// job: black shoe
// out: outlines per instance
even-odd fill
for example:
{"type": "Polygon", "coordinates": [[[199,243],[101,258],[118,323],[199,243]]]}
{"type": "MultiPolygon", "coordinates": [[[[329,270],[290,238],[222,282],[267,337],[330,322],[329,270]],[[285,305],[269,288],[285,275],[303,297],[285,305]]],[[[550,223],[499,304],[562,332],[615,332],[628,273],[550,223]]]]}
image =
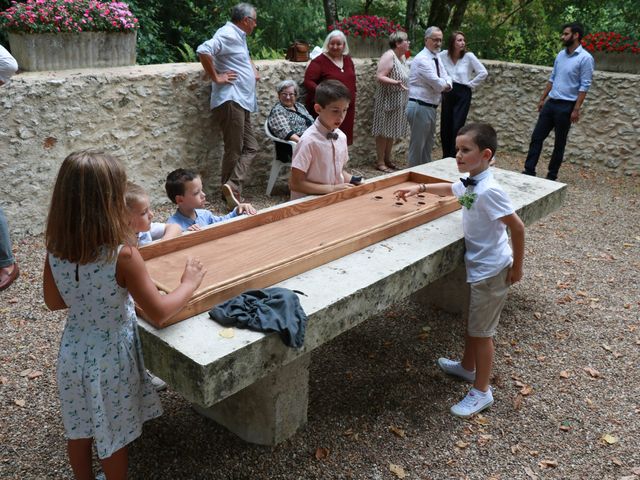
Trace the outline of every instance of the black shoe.
{"type": "Polygon", "coordinates": [[[550,174],[547,174],[546,177],[547,181],[548,180],[556,181],[557,180],[557,176],[554,176],[550,174]]]}
{"type": "Polygon", "coordinates": [[[536,173],[535,172],[531,172],[525,169],[521,173],[526,175],[535,177],[536,175],[536,173]]]}

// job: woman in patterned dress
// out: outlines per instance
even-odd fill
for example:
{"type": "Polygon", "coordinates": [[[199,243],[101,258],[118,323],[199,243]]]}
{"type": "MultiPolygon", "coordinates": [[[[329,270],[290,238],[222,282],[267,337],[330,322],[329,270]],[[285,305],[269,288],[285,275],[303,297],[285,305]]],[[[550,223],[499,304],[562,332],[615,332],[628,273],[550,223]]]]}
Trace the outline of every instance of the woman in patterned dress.
{"type": "Polygon", "coordinates": [[[405,114],[405,110],[408,99],[408,88],[407,84],[409,72],[407,67],[405,54],[409,49],[410,44],[406,32],[398,31],[391,34],[389,38],[390,49],[383,54],[379,61],[376,76],[378,82],[375,94],[372,133],[376,138],[376,147],[377,159],[375,168],[385,173],[389,173],[399,168],[391,162],[391,153],[394,139],[406,137],[409,133],[409,127],[405,114]]]}
{"type": "Polygon", "coordinates": [[[189,258],[179,286],[167,295],[160,295],[148,273],[138,249],[125,245],[134,240],[125,203],[126,175],[121,163],[110,155],[98,152],[83,151],[70,154],[61,165],[54,188],[47,223],[45,238],[47,252],[43,276],[44,303],[52,310],[69,308],[60,346],[57,365],[57,380],[70,464],[76,479],[93,479],[92,448],[93,442],[107,479],[126,479],[128,466],[127,445],[140,435],[143,423],[162,414],[160,401],[145,370],[137,327],[134,299],[153,325],[160,328],[188,302],[206,272],[199,261],[189,258]]]}
{"type": "Polygon", "coordinates": [[[356,93],[356,76],[354,64],[350,56],[346,37],[341,30],[333,30],[327,36],[323,44],[322,53],[312,60],[307,67],[304,78],[304,85],[306,92],[306,108],[315,118],[317,115],[314,108],[315,90],[322,81],[329,79],[338,80],[346,86],[351,95],[351,101],[345,118],[339,129],[346,133],[348,146],[353,143],[353,131],[355,115],[356,93]]]}

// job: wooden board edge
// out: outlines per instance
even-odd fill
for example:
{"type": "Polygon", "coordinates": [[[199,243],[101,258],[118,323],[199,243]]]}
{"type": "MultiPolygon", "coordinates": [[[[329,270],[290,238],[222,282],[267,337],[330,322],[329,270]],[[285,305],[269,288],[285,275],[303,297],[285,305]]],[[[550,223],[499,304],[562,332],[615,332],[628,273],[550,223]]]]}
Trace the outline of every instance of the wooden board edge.
{"type": "Polygon", "coordinates": [[[417,183],[452,183],[446,180],[410,171],[402,171],[397,174],[374,181],[367,182],[353,188],[316,197],[300,202],[289,205],[285,204],[280,208],[258,213],[252,216],[244,216],[232,221],[225,221],[202,230],[185,234],[179,237],[152,243],[139,248],[141,255],[145,261],[160,256],[243,231],[297,215],[319,208],[371,193],[382,188],[409,181],[413,181],[417,183]]]}
{"type": "Polygon", "coordinates": [[[191,299],[183,309],[166,322],[166,326],[174,324],[211,309],[216,305],[244,292],[251,289],[264,288],[306,271],[312,269],[386,239],[453,212],[462,208],[455,197],[448,200],[441,200],[437,209],[420,212],[407,218],[403,222],[392,225],[374,232],[367,231],[362,234],[344,239],[338,245],[334,245],[331,249],[313,253],[304,257],[297,258],[285,265],[281,265],[267,271],[258,272],[250,278],[246,278],[244,282],[234,282],[225,284],[216,291],[209,291],[191,299]]]}

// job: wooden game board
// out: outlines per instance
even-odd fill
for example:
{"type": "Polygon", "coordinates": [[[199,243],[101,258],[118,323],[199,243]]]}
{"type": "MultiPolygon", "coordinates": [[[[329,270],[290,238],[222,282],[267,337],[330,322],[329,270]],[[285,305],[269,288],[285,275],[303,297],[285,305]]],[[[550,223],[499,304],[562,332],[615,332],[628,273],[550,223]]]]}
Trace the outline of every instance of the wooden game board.
{"type": "Polygon", "coordinates": [[[397,189],[421,183],[445,182],[440,179],[412,172],[405,172],[400,174],[367,183],[356,187],[263,212],[169,240],[153,243],[140,249],[152,279],[160,291],[169,292],[178,286],[188,256],[198,257],[206,266],[207,272],[201,285],[184,308],[167,323],[172,324],[202,312],[248,289],[264,288],[290,277],[321,265],[461,208],[455,197],[440,197],[428,194],[411,197],[406,203],[397,200],[392,193],[397,189]]]}

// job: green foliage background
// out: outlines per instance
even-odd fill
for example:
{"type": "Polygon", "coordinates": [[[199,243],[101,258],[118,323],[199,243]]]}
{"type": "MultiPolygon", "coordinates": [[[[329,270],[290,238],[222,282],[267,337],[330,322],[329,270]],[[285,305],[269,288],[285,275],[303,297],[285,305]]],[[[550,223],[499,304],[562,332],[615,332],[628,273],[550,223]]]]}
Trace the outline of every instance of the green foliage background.
{"type": "MultiPolygon", "coordinates": [[[[609,31],[634,36],[640,31],[640,9],[636,0],[469,0],[462,27],[467,37],[469,48],[481,58],[547,65],[551,65],[560,48],[559,31],[563,23],[575,20],[582,21],[588,32],[609,31]]],[[[227,21],[231,8],[238,0],[129,0],[130,7],[139,20],[141,27],[138,37],[138,62],[142,64],[196,61],[195,49],[227,21]]],[[[321,44],[326,34],[322,0],[254,0],[258,13],[258,27],[248,41],[254,59],[268,59],[283,58],[287,47],[293,40],[300,39],[315,45],[321,44]]],[[[339,18],[364,13],[383,16],[401,24],[405,24],[406,0],[336,0],[339,18]]],[[[421,0],[418,8],[420,24],[413,42],[414,54],[423,47],[421,35],[428,17],[430,0],[421,0]]],[[[10,7],[10,0],[0,0],[0,10],[10,7]]],[[[0,31],[0,42],[7,45],[6,37],[0,31]]]]}

